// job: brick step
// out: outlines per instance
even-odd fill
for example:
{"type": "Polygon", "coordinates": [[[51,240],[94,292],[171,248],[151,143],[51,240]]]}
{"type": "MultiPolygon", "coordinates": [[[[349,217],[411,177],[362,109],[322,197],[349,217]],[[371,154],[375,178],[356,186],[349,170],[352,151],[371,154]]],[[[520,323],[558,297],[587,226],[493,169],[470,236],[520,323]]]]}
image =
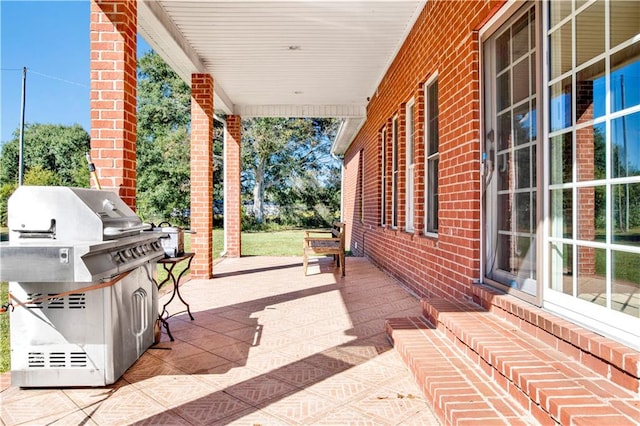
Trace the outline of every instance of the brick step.
{"type": "Polygon", "coordinates": [[[630,391],[636,395],[640,395],[640,351],[612,340],[509,295],[500,292],[495,289],[481,285],[472,286],[473,296],[473,301],[491,313],[508,322],[528,335],[536,338],[553,348],[561,352],[614,383],[630,391]]]}
{"type": "Polygon", "coordinates": [[[423,317],[386,319],[386,327],[388,336],[409,368],[440,421],[445,425],[475,425],[479,424],[500,425],[530,425],[538,423],[532,416],[511,399],[509,395],[495,383],[489,380],[478,366],[466,358],[464,354],[455,348],[447,338],[423,317]]]}
{"type": "MultiPolygon", "coordinates": [[[[638,393],[616,385],[606,378],[519,328],[473,303],[455,302],[443,299],[432,298],[423,300],[424,318],[420,319],[422,325],[417,328],[415,319],[408,320],[414,324],[413,336],[410,340],[411,350],[421,354],[424,346],[430,346],[439,341],[441,346],[448,346],[450,351],[464,358],[462,362],[483,372],[482,377],[486,384],[498,387],[504,393],[509,395],[510,405],[518,407],[543,424],[583,424],[595,422],[599,424],[640,424],[640,399],[638,393]],[[425,328],[440,338],[426,337],[425,328]]],[[[407,352],[408,345],[400,342],[408,337],[408,333],[396,333],[403,328],[402,320],[394,320],[388,322],[388,331],[398,349],[407,352]]],[[[409,361],[409,366],[421,384],[431,379],[427,377],[433,374],[427,359],[427,368],[415,369],[409,361]]],[[[455,414],[444,411],[442,419],[445,424],[456,424],[455,414]]],[[[414,354],[403,355],[406,360],[414,359],[414,354]]],[[[423,387],[427,396],[432,397],[433,393],[423,387]]],[[[435,408],[439,400],[432,399],[435,408]]],[[[411,327],[404,323],[404,329],[411,327]]],[[[492,389],[490,396],[495,394],[492,389]]]]}

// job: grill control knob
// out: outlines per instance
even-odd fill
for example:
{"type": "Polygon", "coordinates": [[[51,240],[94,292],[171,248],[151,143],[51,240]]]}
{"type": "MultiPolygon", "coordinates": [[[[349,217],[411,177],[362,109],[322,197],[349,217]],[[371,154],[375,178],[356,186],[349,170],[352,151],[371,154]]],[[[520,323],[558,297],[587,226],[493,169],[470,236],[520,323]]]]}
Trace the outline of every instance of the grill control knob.
{"type": "Polygon", "coordinates": [[[133,257],[133,253],[131,249],[127,249],[123,251],[123,253],[125,260],[133,257]]]}

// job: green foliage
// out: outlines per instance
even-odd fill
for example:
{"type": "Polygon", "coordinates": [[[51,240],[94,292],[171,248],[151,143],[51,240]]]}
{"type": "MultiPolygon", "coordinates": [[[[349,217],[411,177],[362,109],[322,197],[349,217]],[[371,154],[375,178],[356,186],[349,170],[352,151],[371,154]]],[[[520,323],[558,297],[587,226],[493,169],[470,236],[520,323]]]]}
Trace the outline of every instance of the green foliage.
{"type": "Polygon", "coordinates": [[[188,225],[188,218],[184,213],[189,210],[190,196],[190,139],[189,135],[190,113],[190,89],[155,52],[151,51],[141,57],[138,62],[137,161],[137,213],[147,221],[160,222],[166,220],[179,225],[188,225]]]}
{"type": "MultiPolygon", "coordinates": [[[[90,136],[80,125],[67,126],[50,124],[30,124],[25,126],[24,139],[24,183],[31,185],[60,185],[78,187],[89,187],[89,174],[85,154],[90,148],[90,136]]],[[[0,154],[0,194],[2,198],[0,202],[0,225],[6,225],[6,202],[17,186],[19,170],[19,135],[17,130],[12,140],[5,143],[0,154]]]]}
{"type": "Polygon", "coordinates": [[[330,155],[332,137],[337,129],[338,121],[331,119],[294,118],[255,118],[243,121],[242,145],[243,161],[242,181],[244,198],[253,200],[253,211],[247,212],[251,217],[245,219],[245,224],[255,228],[265,221],[265,202],[271,202],[278,206],[280,211],[278,218],[280,223],[292,225],[325,225],[330,224],[339,208],[340,175],[339,162],[330,155]]]}
{"type": "MultiPolygon", "coordinates": [[[[137,213],[147,221],[157,223],[164,221],[183,226],[189,226],[190,196],[190,112],[191,92],[189,87],[164,61],[157,53],[150,51],[141,57],[138,62],[137,161],[137,213]]],[[[214,199],[222,199],[223,190],[221,161],[217,160],[214,167],[214,199]]],[[[214,155],[220,158],[222,154],[223,128],[217,121],[214,130],[214,155]]]]}
{"type": "Polygon", "coordinates": [[[1,185],[0,186],[0,223],[2,226],[6,226],[8,219],[7,215],[8,211],[7,209],[9,196],[10,197],[17,187],[17,183],[6,183],[1,185]]]}
{"type": "MultiPolygon", "coordinates": [[[[5,314],[0,313],[0,373],[10,370],[10,339],[9,337],[10,333],[9,312],[3,313],[5,314]]],[[[5,305],[8,301],[8,282],[0,282],[0,305],[5,305]]]]}
{"type": "MultiPolygon", "coordinates": [[[[24,166],[25,176],[32,167],[40,166],[44,170],[54,171],[59,177],[61,184],[79,187],[86,187],[89,183],[89,174],[84,154],[90,149],[90,138],[88,133],[78,124],[71,126],[48,124],[29,124],[25,126],[24,139],[24,166]]],[[[18,179],[18,167],[19,145],[18,132],[16,131],[12,140],[5,143],[2,148],[0,176],[0,184],[17,183],[18,179]]]]}
{"type": "Polygon", "coordinates": [[[58,186],[62,185],[62,180],[59,175],[55,172],[50,170],[45,169],[40,165],[36,165],[27,172],[24,177],[24,185],[41,186],[58,186]]]}

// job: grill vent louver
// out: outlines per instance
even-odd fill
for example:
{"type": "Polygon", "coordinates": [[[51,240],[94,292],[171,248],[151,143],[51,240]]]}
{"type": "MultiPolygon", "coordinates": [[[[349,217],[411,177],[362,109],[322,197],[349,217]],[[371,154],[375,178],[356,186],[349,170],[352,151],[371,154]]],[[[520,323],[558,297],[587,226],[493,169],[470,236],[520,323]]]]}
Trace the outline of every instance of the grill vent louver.
{"type": "Polygon", "coordinates": [[[28,368],[86,368],[88,364],[88,358],[86,353],[82,352],[52,352],[48,353],[42,352],[28,352],[28,368]]]}
{"type": "MultiPolygon", "coordinates": [[[[46,303],[46,307],[49,309],[64,309],[64,297],[59,297],[61,298],[52,298],[47,300],[46,303]]],[[[49,297],[54,296],[55,296],[55,292],[54,294],[48,294],[49,297]]]]}
{"type": "Polygon", "coordinates": [[[66,357],[65,353],[61,352],[53,352],[49,354],[49,367],[56,368],[62,368],[66,367],[66,357]]]}
{"type": "MultiPolygon", "coordinates": [[[[39,293],[31,293],[27,294],[28,299],[25,307],[29,309],[65,309],[65,307],[69,309],[86,309],[86,293],[75,293],[64,297],[54,298],[42,301],[34,302],[33,301],[43,298],[43,294],[39,293]]],[[[50,296],[55,296],[55,292],[47,295],[50,296]]]]}
{"type": "Polygon", "coordinates": [[[69,308],[72,309],[85,309],[86,307],[85,303],[86,305],[85,293],[80,293],[76,294],[72,294],[68,296],[68,300],[69,308]]]}
{"type": "Polygon", "coordinates": [[[44,353],[40,352],[30,352],[28,355],[28,366],[31,368],[41,368],[45,367],[45,358],[44,353]]]}
{"type": "Polygon", "coordinates": [[[33,303],[33,301],[38,299],[42,297],[44,295],[40,293],[28,293],[27,296],[28,297],[27,302],[25,305],[26,308],[31,309],[43,309],[42,302],[39,302],[33,303]]]}
{"type": "Polygon", "coordinates": [[[74,352],[70,353],[70,366],[78,368],[83,367],[87,367],[87,354],[83,352],[74,352]]]}

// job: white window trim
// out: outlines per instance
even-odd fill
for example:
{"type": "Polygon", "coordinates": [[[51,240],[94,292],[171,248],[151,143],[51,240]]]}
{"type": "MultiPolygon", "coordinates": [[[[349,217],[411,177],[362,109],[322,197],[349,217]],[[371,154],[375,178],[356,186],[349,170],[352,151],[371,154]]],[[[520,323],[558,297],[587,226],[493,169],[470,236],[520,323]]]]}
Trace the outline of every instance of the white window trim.
{"type": "MultiPolygon", "coordinates": [[[[605,36],[607,41],[605,51],[596,57],[580,65],[575,64],[575,46],[572,41],[573,55],[571,69],[563,74],[552,79],[548,62],[543,67],[543,83],[545,98],[543,117],[547,125],[551,114],[548,100],[550,96],[549,91],[552,84],[572,75],[572,93],[576,92],[575,82],[577,73],[591,64],[604,59],[606,65],[605,69],[607,84],[605,114],[587,123],[577,124],[575,114],[575,104],[571,104],[572,114],[572,124],[565,128],[552,132],[546,124],[542,135],[545,159],[550,159],[551,155],[548,140],[556,135],[569,132],[574,135],[578,129],[605,123],[606,129],[607,170],[605,179],[579,182],[574,175],[571,183],[551,184],[550,169],[545,169],[543,193],[546,213],[544,246],[547,250],[551,243],[571,245],[575,251],[579,247],[592,247],[606,250],[606,292],[610,294],[612,282],[611,251],[619,249],[611,240],[611,186],[619,183],[638,182],[638,177],[618,178],[612,179],[609,164],[611,152],[610,131],[610,123],[618,117],[639,111],[640,105],[613,113],[610,108],[609,98],[610,58],[612,54],[634,43],[635,39],[611,48],[608,41],[610,32],[609,15],[609,5],[605,5],[605,36]],[[569,238],[552,235],[551,190],[562,189],[571,189],[574,201],[580,187],[591,187],[597,184],[607,186],[606,200],[607,234],[605,243],[580,240],[576,234],[569,238]]],[[[598,333],[617,340],[635,349],[640,349],[640,330],[636,325],[638,319],[611,309],[611,299],[608,298],[606,307],[578,299],[575,294],[578,283],[578,259],[574,251],[572,262],[572,269],[574,273],[572,277],[572,294],[568,295],[548,284],[543,289],[543,307],[547,310],[593,330],[598,333]]],[[[543,1],[543,19],[541,23],[543,53],[548,56],[551,48],[549,44],[549,32],[570,21],[583,10],[592,5],[586,4],[575,10],[551,29],[548,17],[548,3],[543,1]]],[[[554,260],[547,252],[543,258],[544,264],[543,275],[550,278],[553,273],[552,266],[554,260]]],[[[572,208],[572,226],[575,230],[579,214],[576,208],[572,208]]],[[[640,248],[627,246],[620,251],[640,253],[640,248]]],[[[575,40],[575,24],[572,24],[572,40],[575,40]]],[[[577,153],[573,150],[574,158],[577,153]]]]}
{"type": "Polygon", "coordinates": [[[364,149],[361,149],[359,156],[359,160],[360,192],[360,223],[364,223],[365,219],[365,200],[364,193],[365,188],[364,181],[365,183],[364,174],[364,168],[365,164],[364,159],[364,149]]]}
{"type": "Polygon", "coordinates": [[[386,219],[387,201],[386,196],[387,176],[386,171],[387,149],[387,126],[385,125],[381,130],[380,134],[381,136],[381,207],[381,213],[380,226],[387,226],[386,219]]]}
{"type": "Polygon", "coordinates": [[[399,118],[397,114],[393,116],[391,128],[392,134],[392,148],[391,181],[392,188],[391,201],[391,225],[392,229],[398,229],[398,218],[399,214],[398,207],[398,200],[399,196],[397,188],[398,187],[399,169],[398,153],[399,149],[399,118]]]}
{"type": "Polygon", "coordinates": [[[414,233],[415,209],[415,121],[415,100],[411,99],[406,105],[405,110],[405,132],[406,136],[405,145],[406,158],[405,165],[405,230],[410,233],[414,233]]]}
{"type": "Polygon", "coordinates": [[[429,230],[429,212],[430,208],[429,201],[429,160],[439,158],[439,146],[437,153],[430,156],[428,154],[428,146],[429,142],[428,138],[429,130],[429,116],[428,103],[429,105],[428,90],[429,86],[438,80],[438,73],[436,72],[425,82],[422,89],[424,94],[424,156],[425,154],[424,166],[424,235],[432,237],[438,237],[438,233],[429,230]]]}

